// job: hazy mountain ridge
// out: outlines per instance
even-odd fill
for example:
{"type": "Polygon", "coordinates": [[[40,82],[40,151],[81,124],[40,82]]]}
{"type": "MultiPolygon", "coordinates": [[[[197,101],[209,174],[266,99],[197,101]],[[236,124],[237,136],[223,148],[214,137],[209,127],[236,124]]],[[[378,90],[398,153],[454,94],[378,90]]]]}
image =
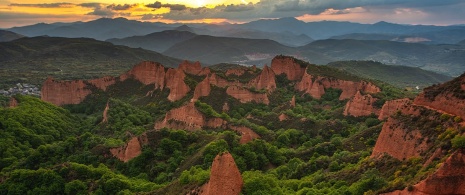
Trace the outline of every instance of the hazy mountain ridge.
{"type": "Polygon", "coordinates": [[[6,42],[11,41],[24,37],[24,35],[19,34],[12,32],[4,30],[0,30],[0,42],[6,42]]]}
{"type": "Polygon", "coordinates": [[[141,48],[150,50],[158,52],[163,52],[177,43],[193,38],[197,34],[187,31],[167,30],[165,31],[152,33],[147,35],[141,36],[136,36],[118,39],[111,39],[105,40],[117,45],[124,45],[135,48],[141,48]]]}
{"type": "Polygon", "coordinates": [[[36,84],[41,83],[48,75],[52,75],[57,78],[67,79],[80,78],[91,78],[108,75],[117,75],[142,60],[149,60],[162,62],[168,66],[177,66],[181,60],[165,56],[155,52],[141,49],[135,49],[124,46],[116,46],[110,43],[87,38],[67,38],[45,37],[35,37],[31,38],[23,38],[8,42],[0,43],[0,50],[4,51],[0,53],[1,84],[9,83],[26,82],[36,84]]]}

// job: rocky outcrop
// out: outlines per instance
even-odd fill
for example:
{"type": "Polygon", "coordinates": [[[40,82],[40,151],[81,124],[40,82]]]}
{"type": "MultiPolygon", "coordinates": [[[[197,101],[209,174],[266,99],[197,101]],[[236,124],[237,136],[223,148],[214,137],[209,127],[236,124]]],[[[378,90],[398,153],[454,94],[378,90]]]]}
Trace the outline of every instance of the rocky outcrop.
{"type": "Polygon", "coordinates": [[[211,72],[210,68],[206,67],[205,67],[200,71],[201,72],[197,74],[200,76],[204,76],[212,74],[211,73],[211,72]]]}
{"type": "Polygon", "coordinates": [[[243,126],[232,126],[228,127],[235,131],[240,133],[241,135],[240,144],[245,144],[253,140],[254,139],[260,138],[260,136],[251,129],[247,127],[243,126]]]}
{"type": "Polygon", "coordinates": [[[265,65],[261,73],[255,78],[248,83],[248,86],[253,87],[259,90],[261,89],[265,89],[269,92],[275,91],[276,87],[275,75],[273,71],[265,65]]]}
{"type": "Polygon", "coordinates": [[[230,109],[229,105],[226,101],[223,105],[222,110],[223,112],[227,113],[230,109]]]}
{"type": "Polygon", "coordinates": [[[442,84],[429,87],[424,89],[425,90],[414,99],[414,104],[424,106],[444,112],[454,115],[460,116],[461,118],[465,118],[465,73],[459,77],[456,78],[451,81],[442,84]]]}
{"type": "Polygon", "coordinates": [[[384,195],[465,195],[465,156],[464,151],[457,151],[450,156],[439,168],[437,171],[424,180],[413,186],[413,189],[405,189],[401,191],[400,190],[389,193],[385,193],[384,195]]]}
{"type": "Polygon", "coordinates": [[[218,87],[224,88],[230,86],[239,86],[242,84],[238,82],[239,81],[233,82],[228,81],[225,79],[220,77],[214,73],[210,75],[210,84],[211,84],[218,87]]]}
{"type": "Polygon", "coordinates": [[[84,98],[92,92],[87,88],[87,84],[82,80],[70,81],[55,81],[53,78],[49,77],[43,84],[41,91],[41,98],[42,100],[59,106],[69,104],[78,104],[82,102],[84,98]]]}
{"type": "Polygon", "coordinates": [[[198,75],[202,70],[202,68],[200,62],[197,61],[193,63],[190,62],[185,60],[179,65],[178,69],[182,70],[183,71],[188,74],[194,75],[198,75]]]}
{"type": "Polygon", "coordinates": [[[190,90],[189,86],[184,82],[184,80],[186,76],[184,72],[185,71],[183,71],[179,69],[169,69],[166,73],[166,87],[170,89],[170,92],[167,99],[173,102],[182,99],[190,90]]]}
{"type": "Polygon", "coordinates": [[[305,67],[301,66],[299,63],[298,64],[294,58],[278,56],[273,59],[271,64],[271,68],[276,75],[284,74],[286,75],[288,80],[295,81],[300,80],[302,77],[305,71],[305,67]]]}
{"type": "Polygon", "coordinates": [[[208,76],[204,78],[204,80],[197,85],[194,91],[194,95],[193,96],[192,101],[194,101],[198,100],[198,98],[209,95],[211,91],[210,80],[208,76]]]}
{"type": "Polygon", "coordinates": [[[310,74],[305,71],[300,82],[295,85],[295,89],[303,92],[308,94],[314,98],[318,99],[325,94],[325,89],[332,88],[337,89],[341,89],[342,92],[339,98],[340,100],[349,99],[351,98],[359,91],[372,94],[380,92],[380,88],[371,83],[363,81],[349,81],[319,76],[314,76],[310,74]]]}
{"type": "Polygon", "coordinates": [[[106,76],[101,78],[88,80],[88,82],[100,89],[103,89],[101,90],[106,91],[107,87],[116,83],[116,78],[110,76],[106,76]]]}
{"type": "Polygon", "coordinates": [[[258,103],[269,104],[269,100],[267,96],[267,94],[261,93],[256,93],[249,91],[249,90],[242,87],[236,86],[232,86],[227,88],[226,93],[231,96],[237,99],[242,103],[254,102],[258,103]]]}
{"type": "Polygon", "coordinates": [[[346,116],[350,115],[353,116],[357,117],[364,116],[368,116],[374,113],[375,114],[379,113],[378,109],[374,108],[373,104],[377,99],[372,97],[370,94],[364,95],[363,95],[358,91],[353,98],[346,103],[345,108],[343,114],[346,116]]]}
{"type": "Polygon", "coordinates": [[[14,97],[10,97],[9,102],[9,108],[14,108],[18,106],[18,102],[14,97]]]}
{"type": "Polygon", "coordinates": [[[234,159],[230,153],[226,152],[216,156],[212,164],[210,178],[204,189],[206,189],[200,194],[205,195],[239,195],[242,190],[243,185],[243,181],[240,173],[234,160],[234,159]]]}
{"type": "Polygon", "coordinates": [[[137,137],[133,137],[127,144],[121,147],[115,148],[110,149],[111,154],[115,157],[124,162],[127,162],[132,159],[140,155],[141,153],[141,144],[138,138],[137,137]]]}
{"type": "Polygon", "coordinates": [[[291,100],[290,103],[290,105],[293,109],[296,105],[296,102],[295,95],[294,95],[291,100]]]}
{"type": "Polygon", "coordinates": [[[193,102],[191,102],[181,107],[173,109],[166,113],[165,118],[161,121],[157,122],[155,125],[155,129],[160,129],[165,127],[175,129],[183,129],[192,131],[201,129],[205,127],[213,128],[217,128],[222,126],[226,124],[225,120],[218,118],[213,118],[207,119],[195,106],[193,102]]]}
{"type": "Polygon", "coordinates": [[[383,120],[390,116],[391,115],[407,106],[411,103],[411,100],[407,98],[403,98],[403,99],[392,100],[390,101],[386,101],[382,107],[378,118],[379,120],[383,120]]]}
{"type": "Polygon", "coordinates": [[[282,113],[278,118],[280,122],[284,121],[289,119],[289,118],[286,114],[282,113]]]}
{"type": "Polygon", "coordinates": [[[400,160],[404,160],[413,157],[420,157],[423,152],[427,151],[430,147],[431,142],[425,137],[421,133],[419,129],[410,130],[408,125],[404,124],[400,121],[394,118],[390,117],[384,124],[381,132],[378,138],[374,148],[371,156],[375,157],[384,153],[386,153],[395,158],[400,160]]]}
{"type": "Polygon", "coordinates": [[[153,84],[155,85],[155,89],[163,89],[165,85],[165,67],[162,65],[158,63],[146,61],[138,64],[134,66],[131,70],[124,74],[120,76],[120,80],[123,81],[131,77],[137,80],[146,85],[153,84]]]}
{"type": "Polygon", "coordinates": [[[103,116],[102,123],[104,123],[108,122],[108,118],[109,106],[109,101],[108,103],[107,101],[106,106],[103,112],[103,116]]]}

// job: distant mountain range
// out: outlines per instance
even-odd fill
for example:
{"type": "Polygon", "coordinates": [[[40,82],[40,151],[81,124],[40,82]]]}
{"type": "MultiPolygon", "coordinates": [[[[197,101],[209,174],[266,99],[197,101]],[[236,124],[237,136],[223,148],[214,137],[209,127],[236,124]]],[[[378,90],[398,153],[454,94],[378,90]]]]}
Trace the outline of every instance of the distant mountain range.
{"type": "Polygon", "coordinates": [[[165,56],[159,53],[142,49],[135,49],[124,46],[116,46],[110,43],[87,38],[67,38],[45,37],[35,37],[31,38],[23,38],[8,42],[0,43],[0,80],[0,84],[13,84],[19,82],[38,84],[42,83],[47,76],[51,76],[62,79],[91,78],[113,75],[118,75],[127,70],[135,64],[144,61],[155,61],[171,67],[177,66],[181,61],[177,59],[165,56]]]}
{"type": "Polygon", "coordinates": [[[215,64],[224,62],[227,63],[254,63],[258,64],[267,63],[276,55],[283,54],[293,54],[298,51],[294,48],[285,46],[274,41],[265,39],[251,39],[222,37],[218,37],[203,35],[199,35],[183,42],[178,43],[164,52],[162,54],[182,59],[189,59],[203,62],[209,64],[215,64]]]}
{"type": "Polygon", "coordinates": [[[119,39],[108,39],[107,41],[117,45],[124,45],[135,48],[141,48],[150,50],[158,52],[163,52],[177,43],[187,40],[196,36],[196,34],[188,31],[167,30],[165,31],[152,33],[144,36],[136,36],[119,39]]]}
{"type": "Polygon", "coordinates": [[[441,83],[448,81],[452,79],[452,77],[447,76],[433,72],[414,67],[399,66],[393,65],[386,65],[379,62],[369,61],[339,61],[330,63],[327,65],[336,68],[341,69],[363,78],[367,78],[382,81],[401,88],[410,88],[414,89],[417,87],[422,88],[436,84],[441,83]]]}
{"type": "Polygon", "coordinates": [[[421,68],[456,77],[465,71],[463,63],[465,59],[465,26],[446,26],[404,25],[381,22],[373,24],[365,24],[346,22],[323,21],[319,22],[304,22],[294,18],[268,19],[260,20],[242,24],[170,24],[133,21],[122,18],[110,19],[102,19],[86,22],[43,24],[12,28],[7,30],[27,36],[33,36],[42,35],[64,37],[87,37],[108,41],[115,44],[151,50],[176,58],[198,60],[205,64],[229,63],[262,65],[269,64],[272,57],[280,54],[289,55],[318,64],[325,64],[336,61],[357,60],[370,60],[377,61],[390,65],[402,65],[421,68]]]}
{"type": "Polygon", "coordinates": [[[18,39],[24,37],[24,35],[22,35],[12,32],[4,30],[0,30],[0,42],[6,42],[18,39]]]}

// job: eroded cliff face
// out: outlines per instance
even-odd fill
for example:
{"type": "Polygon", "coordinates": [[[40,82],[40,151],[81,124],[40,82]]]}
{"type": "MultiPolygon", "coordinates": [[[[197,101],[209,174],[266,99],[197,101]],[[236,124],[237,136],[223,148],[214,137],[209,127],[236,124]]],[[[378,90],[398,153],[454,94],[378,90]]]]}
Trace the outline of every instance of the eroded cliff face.
{"type": "Polygon", "coordinates": [[[175,129],[183,129],[192,131],[201,129],[204,127],[217,128],[223,126],[227,122],[220,118],[212,118],[208,119],[199,111],[198,111],[193,102],[191,102],[179,108],[173,109],[166,113],[165,117],[162,121],[155,123],[155,129],[160,129],[165,127],[175,129]]]}
{"type": "Polygon", "coordinates": [[[293,109],[296,105],[296,102],[295,95],[294,95],[291,100],[290,103],[290,105],[293,109]]]}
{"type": "Polygon", "coordinates": [[[395,158],[400,160],[404,160],[413,157],[421,157],[421,154],[429,150],[431,146],[432,142],[428,141],[429,139],[421,134],[421,131],[418,129],[411,130],[408,125],[394,118],[390,117],[384,124],[381,132],[378,138],[372,153],[371,157],[375,157],[384,153],[386,153],[395,158]]]}
{"type": "Polygon", "coordinates": [[[111,154],[115,157],[124,162],[126,162],[140,155],[141,153],[141,144],[138,138],[139,137],[133,137],[126,145],[116,148],[114,148],[110,149],[111,154]]]}
{"type": "Polygon", "coordinates": [[[185,71],[183,71],[179,69],[169,69],[166,73],[166,87],[170,89],[170,92],[167,98],[171,101],[173,102],[182,99],[190,90],[189,86],[184,82],[184,80],[186,76],[184,72],[185,71]]]}
{"type": "Polygon", "coordinates": [[[297,81],[301,79],[305,71],[305,67],[302,67],[299,63],[298,64],[294,58],[286,57],[276,57],[272,60],[271,67],[271,68],[276,75],[285,74],[289,80],[293,81],[297,81]]]}
{"type": "Polygon", "coordinates": [[[385,119],[396,112],[402,109],[411,104],[411,100],[407,98],[403,98],[403,99],[392,100],[390,101],[386,101],[383,105],[380,111],[378,119],[380,120],[384,120],[385,119]]]}
{"type": "Polygon", "coordinates": [[[429,87],[424,89],[425,90],[414,99],[414,104],[419,105],[425,106],[430,108],[438,110],[454,115],[460,116],[461,118],[465,118],[465,74],[464,74],[448,82],[442,84],[429,87]]]}
{"type": "Polygon", "coordinates": [[[346,103],[345,108],[343,114],[346,116],[350,115],[353,116],[357,117],[364,116],[368,116],[374,113],[374,114],[378,114],[379,112],[380,111],[373,106],[374,102],[378,99],[372,97],[370,94],[362,95],[358,90],[357,92],[353,98],[346,103]]]}
{"type": "Polygon", "coordinates": [[[232,129],[233,130],[239,132],[241,135],[240,144],[245,144],[253,140],[254,139],[260,138],[260,136],[251,129],[247,127],[243,126],[232,126],[232,125],[228,127],[232,129]]]}
{"type": "Polygon", "coordinates": [[[14,97],[10,97],[9,102],[9,108],[14,108],[18,106],[18,102],[14,97]]]}
{"type": "Polygon", "coordinates": [[[120,76],[120,80],[123,81],[127,79],[128,78],[132,77],[137,80],[146,85],[153,84],[155,85],[155,89],[162,89],[165,85],[165,67],[162,65],[158,63],[146,61],[144,61],[134,66],[131,70],[124,74],[120,76]]]}
{"type": "Polygon", "coordinates": [[[325,89],[332,88],[337,89],[341,89],[342,92],[339,98],[340,100],[349,99],[353,97],[358,91],[363,91],[361,92],[372,94],[380,92],[380,88],[371,83],[363,81],[349,81],[319,76],[314,76],[310,74],[305,71],[303,75],[301,80],[295,85],[295,89],[303,92],[308,94],[314,98],[320,99],[325,93],[325,89]]]}
{"type": "Polygon", "coordinates": [[[106,105],[105,109],[104,109],[102,117],[103,117],[102,122],[103,123],[109,122],[108,121],[108,113],[110,108],[109,106],[109,102],[107,102],[106,105]]]}
{"type": "Polygon", "coordinates": [[[216,156],[213,162],[211,170],[210,178],[208,182],[205,186],[204,191],[199,194],[206,195],[239,195],[242,190],[243,185],[243,181],[240,173],[234,160],[234,159],[230,153],[223,153],[216,156]]]}
{"type": "Polygon", "coordinates": [[[80,80],[72,81],[57,81],[50,77],[43,83],[41,90],[41,99],[43,100],[59,106],[69,104],[78,104],[82,102],[84,98],[92,92],[88,89],[87,90],[87,85],[84,81],[80,80]]]}
{"type": "Polygon", "coordinates": [[[188,74],[197,75],[202,71],[202,68],[200,62],[197,61],[193,63],[190,62],[185,60],[180,64],[179,65],[178,69],[182,70],[183,71],[188,74]]]}
{"type": "Polygon", "coordinates": [[[88,82],[100,89],[103,89],[101,90],[106,91],[107,87],[116,83],[116,78],[110,76],[106,76],[101,78],[88,80],[88,82]]]}
{"type": "Polygon", "coordinates": [[[424,180],[413,186],[413,188],[409,191],[408,189],[400,190],[389,193],[385,193],[384,195],[465,195],[465,155],[463,150],[461,151],[457,151],[448,158],[440,167],[437,171],[424,180]]]}
{"type": "Polygon", "coordinates": [[[210,80],[208,76],[204,78],[204,80],[197,85],[194,91],[194,93],[193,97],[191,101],[195,101],[199,99],[198,98],[202,97],[207,96],[209,95],[211,91],[210,80]]]}
{"type": "Polygon", "coordinates": [[[231,96],[237,99],[242,103],[252,102],[261,103],[268,105],[269,104],[269,100],[267,96],[267,94],[262,93],[258,93],[252,92],[245,88],[238,86],[232,86],[227,88],[226,93],[231,96]]]}
{"type": "Polygon", "coordinates": [[[250,87],[253,87],[259,90],[261,89],[265,89],[269,91],[267,92],[271,92],[275,90],[276,88],[275,74],[274,74],[273,70],[272,70],[265,65],[261,73],[255,78],[248,83],[249,88],[250,87]]]}

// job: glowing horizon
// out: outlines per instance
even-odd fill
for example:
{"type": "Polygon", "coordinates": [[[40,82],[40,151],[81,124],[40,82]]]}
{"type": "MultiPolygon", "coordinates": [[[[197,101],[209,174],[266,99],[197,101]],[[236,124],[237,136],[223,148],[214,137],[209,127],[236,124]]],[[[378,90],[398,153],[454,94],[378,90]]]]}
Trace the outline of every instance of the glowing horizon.
{"type": "Polygon", "coordinates": [[[296,17],[298,19],[306,22],[327,20],[338,21],[347,21],[363,23],[374,23],[380,21],[408,24],[425,24],[440,25],[465,24],[465,1],[448,1],[443,3],[418,0],[398,0],[388,3],[382,0],[373,0],[368,3],[362,0],[342,2],[335,0],[292,0],[288,1],[278,0],[235,0],[231,1],[219,0],[198,0],[192,1],[184,0],[160,1],[146,0],[98,0],[94,1],[80,0],[75,1],[51,0],[40,1],[36,0],[0,0],[0,28],[7,28],[34,24],[42,22],[46,23],[63,22],[88,21],[100,18],[113,18],[122,17],[133,20],[153,22],[180,23],[218,23],[222,22],[241,23],[266,18],[296,17]]]}

